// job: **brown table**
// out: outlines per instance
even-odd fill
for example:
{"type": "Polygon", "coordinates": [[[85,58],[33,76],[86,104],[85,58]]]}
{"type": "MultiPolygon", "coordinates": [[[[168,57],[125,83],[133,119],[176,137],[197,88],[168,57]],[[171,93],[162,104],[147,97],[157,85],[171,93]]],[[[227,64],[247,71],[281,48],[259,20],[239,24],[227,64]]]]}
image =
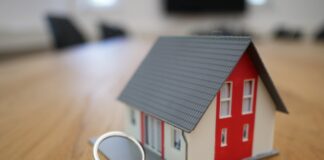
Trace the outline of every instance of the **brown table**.
{"type": "MultiPolygon", "coordinates": [[[[0,63],[0,159],[21,160],[69,159],[86,160],[91,159],[91,148],[88,142],[88,138],[112,130],[119,130],[123,124],[123,108],[116,98],[154,42],[152,38],[132,38],[127,40],[119,39],[103,42],[90,44],[61,51],[46,52],[0,63]]],[[[275,137],[275,147],[280,150],[281,154],[271,159],[280,160],[287,160],[324,159],[324,45],[314,44],[307,42],[285,42],[259,41],[256,45],[266,65],[290,112],[289,116],[277,113],[275,137]]]]}

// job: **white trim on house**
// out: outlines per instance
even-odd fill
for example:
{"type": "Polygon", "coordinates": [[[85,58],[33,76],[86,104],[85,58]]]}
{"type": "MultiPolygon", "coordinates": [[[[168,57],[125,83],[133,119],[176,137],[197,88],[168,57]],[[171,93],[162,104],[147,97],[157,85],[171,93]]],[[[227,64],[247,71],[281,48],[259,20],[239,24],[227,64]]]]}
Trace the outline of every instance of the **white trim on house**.
{"type": "Polygon", "coordinates": [[[221,143],[221,147],[226,147],[227,146],[228,132],[227,133],[228,129],[226,128],[222,128],[221,133],[221,140],[220,138],[221,143]]]}
{"type": "Polygon", "coordinates": [[[131,108],[130,111],[130,121],[132,125],[136,125],[138,122],[136,118],[136,116],[135,109],[131,108]]]}
{"type": "Polygon", "coordinates": [[[245,79],[243,83],[243,92],[242,96],[243,94],[242,103],[242,113],[243,115],[252,114],[253,112],[253,103],[255,84],[255,79],[245,79]],[[251,87],[251,94],[249,95],[245,95],[245,82],[248,82],[246,81],[250,81],[252,82],[251,87]],[[248,108],[251,110],[245,111],[244,103],[245,105],[244,100],[246,99],[250,99],[250,106],[248,108]]]}
{"type": "Polygon", "coordinates": [[[174,127],[175,128],[171,129],[171,134],[170,132],[171,136],[171,147],[175,148],[174,149],[179,151],[181,148],[181,136],[182,132],[181,130],[174,127]]]}
{"type": "Polygon", "coordinates": [[[151,116],[145,114],[144,118],[144,122],[145,128],[144,126],[145,136],[145,147],[149,148],[152,151],[159,155],[161,155],[161,150],[162,152],[161,144],[164,142],[161,142],[161,121],[151,116]]]}
{"type": "Polygon", "coordinates": [[[243,130],[242,134],[243,132],[242,136],[242,140],[243,142],[247,142],[249,139],[249,124],[244,124],[243,126],[243,130]]]}
{"type": "Polygon", "coordinates": [[[220,119],[229,118],[232,116],[232,98],[233,86],[233,82],[231,81],[228,81],[224,82],[224,83],[220,90],[220,108],[219,115],[220,119]],[[229,92],[230,90],[229,97],[225,98],[222,98],[222,96],[223,86],[224,88],[226,84],[231,84],[229,85],[230,87],[229,92]],[[223,106],[222,108],[222,102],[228,102],[229,112],[228,110],[228,115],[222,115],[223,111],[222,113],[223,106]]]}

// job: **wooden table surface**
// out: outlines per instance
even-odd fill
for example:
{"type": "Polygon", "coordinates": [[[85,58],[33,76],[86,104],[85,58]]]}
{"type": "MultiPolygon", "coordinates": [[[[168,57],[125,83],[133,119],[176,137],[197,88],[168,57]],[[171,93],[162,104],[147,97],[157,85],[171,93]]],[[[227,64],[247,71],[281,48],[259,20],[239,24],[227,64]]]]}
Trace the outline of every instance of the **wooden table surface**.
{"type": "MultiPolygon", "coordinates": [[[[119,39],[77,47],[61,51],[53,51],[8,61],[0,62],[0,159],[7,160],[36,160],[55,159],[59,160],[66,159],[86,160],[91,159],[91,147],[88,143],[88,139],[93,136],[97,136],[108,131],[121,129],[123,122],[123,108],[116,98],[154,42],[153,38],[140,39],[136,38],[127,39],[119,39]]],[[[263,41],[256,44],[256,45],[280,93],[290,112],[289,116],[277,113],[275,136],[275,147],[282,153],[271,160],[303,160],[307,159],[318,160],[324,159],[324,45],[300,42],[283,42],[263,41]]]]}

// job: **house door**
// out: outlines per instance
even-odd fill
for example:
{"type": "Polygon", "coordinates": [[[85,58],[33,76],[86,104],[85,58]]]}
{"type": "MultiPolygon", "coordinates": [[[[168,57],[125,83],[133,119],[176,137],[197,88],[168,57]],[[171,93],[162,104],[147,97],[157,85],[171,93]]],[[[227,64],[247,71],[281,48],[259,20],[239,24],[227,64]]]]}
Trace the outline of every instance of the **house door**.
{"type": "Polygon", "coordinates": [[[161,121],[157,119],[147,115],[145,115],[145,122],[144,120],[145,128],[145,146],[152,150],[152,151],[158,153],[156,154],[161,155],[162,145],[161,141],[162,137],[161,130],[161,121]]]}

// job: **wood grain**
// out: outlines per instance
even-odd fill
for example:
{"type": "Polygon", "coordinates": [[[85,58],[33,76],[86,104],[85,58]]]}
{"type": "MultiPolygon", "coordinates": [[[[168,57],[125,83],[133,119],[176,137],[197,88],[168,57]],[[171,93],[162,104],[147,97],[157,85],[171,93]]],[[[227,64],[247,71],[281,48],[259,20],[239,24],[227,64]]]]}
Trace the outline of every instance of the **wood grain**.
{"type": "MultiPolygon", "coordinates": [[[[153,43],[153,38],[142,39],[132,38],[127,40],[121,39],[91,44],[55,52],[47,52],[5,62],[0,62],[0,159],[20,160],[69,159],[87,160],[91,158],[91,147],[88,143],[89,138],[108,131],[121,129],[123,122],[123,115],[124,109],[116,98],[150,48],[153,43]]],[[[292,43],[284,42],[262,41],[256,45],[266,65],[290,112],[289,116],[277,113],[275,137],[275,146],[282,153],[270,160],[285,160],[324,159],[324,45],[300,42],[292,43]]]]}

